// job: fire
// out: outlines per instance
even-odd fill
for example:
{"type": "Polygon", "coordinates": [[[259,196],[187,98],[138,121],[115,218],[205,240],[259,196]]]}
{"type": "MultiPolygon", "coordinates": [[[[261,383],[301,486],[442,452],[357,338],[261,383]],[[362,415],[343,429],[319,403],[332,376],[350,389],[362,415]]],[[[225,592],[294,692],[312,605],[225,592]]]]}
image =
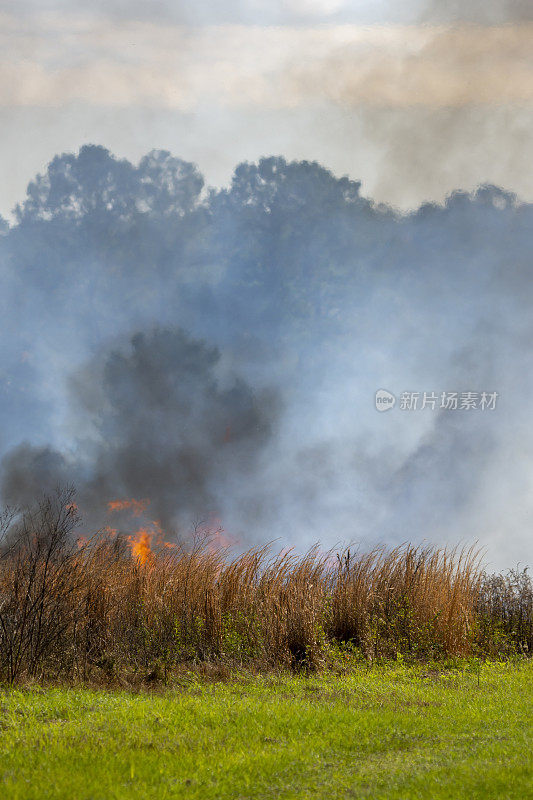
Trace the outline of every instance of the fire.
{"type": "Polygon", "coordinates": [[[164,542],[164,538],[160,523],[156,519],[148,523],[145,527],[141,528],[132,536],[128,536],[128,542],[131,548],[132,554],[141,564],[145,564],[152,554],[152,541],[155,539],[157,547],[172,547],[173,545],[164,542]]]}
{"type": "MultiPolygon", "coordinates": [[[[154,544],[157,549],[166,548],[173,548],[177,545],[165,541],[164,533],[159,520],[150,520],[145,517],[140,528],[126,538],[133,557],[139,564],[143,565],[149,562],[154,552],[154,544]]],[[[210,540],[210,546],[214,549],[231,547],[238,541],[227,535],[216,517],[212,516],[205,530],[205,534],[210,540]]],[[[135,518],[144,515],[150,503],[149,499],[140,500],[133,498],[132,499],[114,500],[107,503],[108,512],[112,512],[128,510],[135,518]]],[[[112,538],[118,535],[118,529],[107,526],[103,530],[108,536],[112,538]]],[[[198,532],[203,533],[203,527],[198,532]]]]}
{"type": "Polygon", "coordinates": [[[108,511],[116,511],[131,510],[135,517],[141,516],[146,510],[150,503],[150,499],[145,499],[139,500],[132,498],[133,499],[116,500],[108,502],[108,511]]]}
{"type": "MultiPolygon", "coordinates": [[[[127,536],[127,541],[131,549],[132,557],[141,564],[145,564],[149,559],[152,554],[152,543],[154,539],[159,546],[164,546],[163,533],[160,523],[156,520],[151,520],[146,522],[132,535],[127,536]]],[[[133,498],[132,499],[114,500],[107,503],[108,512],[112,512],[128,510],[135,518],[144,515],[150,503],[150,499],[144,499],[140,500],[133,498]]],[[[104,529],[108,535],[113,537],[117,535],[117,528],[106,527],[104,529]]]]}
{"type": "Polygon", "coordinates": [[[145,564],[149,558],[152,552],[151,544],[154,534],[149,532],[146,528],[142,528],[133,536],[128,536],[128,541],[130,545],[133,557],[141,564],[145,564]]]}

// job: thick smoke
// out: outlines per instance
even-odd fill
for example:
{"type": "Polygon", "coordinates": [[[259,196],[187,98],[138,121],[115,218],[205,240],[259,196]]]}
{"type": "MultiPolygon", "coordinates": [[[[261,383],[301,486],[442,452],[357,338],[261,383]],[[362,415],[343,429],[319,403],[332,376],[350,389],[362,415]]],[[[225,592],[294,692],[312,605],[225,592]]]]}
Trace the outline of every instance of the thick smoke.
{"type": "Polygon", "coordinates": [[[390,541],[430,539],[439,543],[478,540],[489,548],[489,559],[501,565],[531,558],[527,519],[533,508],[531,496],[533,438],[529,425],[532,391],[531,260],[532,207],[494,185],[452,194],[442,206],[427,204],[411,214],[401,214],[361,197],[359,183],[334,176],[317,164],[273,158],[237,166],[230,189],[208,193],[196,168],[166,153],[152,153],[136,165],[114,159],[104,148],[85,147],[78,156],[60,155],[30,187],[15,224],[0,239],[2,317],[9,332],[0,349],[3,499],[19,503],[59,483],[77,484],[81,511],[91,525],[106,524],[106,503],[117,498],[151,499],[150,514],[171,530],[183,531],[193,520],[213,515],[244,544],[278,538],[302,548],[319,539],[326,545],[342,540],[390,541]],[[498,392],[495,411],[392,410],[380,415],[374,408],[374,392],[381,387],[393,392],[498,392]]]}
{"type": "Polygon", "coordinates": [[[127,346],[116,349],[104,357],[98,357],[75,374],[71,383],[72,398],[77,407],[78,430],[86,436],[75,441],[75,454],[70,460],[46,447],[19,446],[6,457],[2,490],[5,500],[13,504],[30,502],[43,491],[52,492],[56,486],[74,483],[78,486],[78,502],[94,524],[103,523],[108,502],[118,498],[150,498],[150,511],[167,531],[219,514],[219,489],[228,473],[243,480],[252,471],[257,452],[269,437],[277,409],[277,399],[271,392],[258,399],[244,381],[224,375],[218,351],[190,338],[180,329],[157,329],[151,332],[134,334],[127,346]]]}

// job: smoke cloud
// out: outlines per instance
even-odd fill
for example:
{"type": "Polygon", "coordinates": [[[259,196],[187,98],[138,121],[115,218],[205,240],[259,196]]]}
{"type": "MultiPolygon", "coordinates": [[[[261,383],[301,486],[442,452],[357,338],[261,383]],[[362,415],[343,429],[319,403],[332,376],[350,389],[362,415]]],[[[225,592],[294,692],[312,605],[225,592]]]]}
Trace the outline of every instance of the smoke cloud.
{"type": "Polygon", "coordinates": [[[0,237],[2,315],[9,333],[0,350],[0,409],[3,425],[1,487],[4,501],[23,502],[61,482],[78,486],[80,509],[89,527],[108,524],[107,503],[119,499],[150,500],[149,514],[171,532],[184,533],[196,519],[215,517],[243,545],[275,539],[304,548],[319,539],[327,546],[341,540],[470,542],[476,539],[488,547],[491,563],[503,566],[532,558],[527,520],[532,510],[531,358],[531,239],[533,207],[495,185],[451,194],[443,205],[427,204],[406,214],[362,197],[358,181],[337,177],[316,163],[270,158],[237,166],[229,189],[207,192],[197,167],[166,152],[152,152],[136,164],[115,158],[102,147],[87,146],[77,154],[58,156],[29,187],[14,224],[0,237]],[[441,410],[440,392],[497,392],[495,410],[441,410]],[[435,409],[402,410],[402,392],[435,392],[440,398],[435,409]],[[374,394],[381,387],[397,395],[397,406],[383,415],[374,408],[374,394]]]}
{"type": "Polygon", "coordinates": [[[255,455],[268,438],[276,415],[276,397],[271,393],[257,399],[244,381],[216,372],[221,358],[218,351],[190,338],[180,329],[157,329],[147,333],[136,333],[125,348],[113,350],[103,358],[97,358],[76,373],[71,382],[72,402],[78,405],[78,420],[87,437],[76,442],[76,455],[68,461],[63,455],[46,447],[19,446],[6,457],[2,490],[5,500],[13,504],[30,503],[43,491],[52,492],[56,486],[77,484],[79,504],[97,528],[104,523],[107,504],[116,498],[149,498],[150,511],[167,531],[181,529],[181,524],[219,515],[217,489],[228,472],[243,480],[253,467],[255,455]]]}

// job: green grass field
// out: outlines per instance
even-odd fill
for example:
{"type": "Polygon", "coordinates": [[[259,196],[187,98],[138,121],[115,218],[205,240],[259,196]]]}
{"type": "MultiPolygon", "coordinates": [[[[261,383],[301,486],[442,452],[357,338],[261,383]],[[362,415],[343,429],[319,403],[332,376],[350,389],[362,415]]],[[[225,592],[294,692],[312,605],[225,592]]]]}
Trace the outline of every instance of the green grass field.
{"type": "Polygon", "coordinates": [[[351,674],[340,676],[236,678],[222,684],[188,677],[182,686],[151,694],[87,689],[17,689],[0,691],[0,797],[4,800],[45,800],[49,798],[84,800],[191,798],[237,800],[241,798],[377,798],[404,800],[412,798],[486,799],[533,798],[533,663],[496,664],[463,664],[447,669],[393,665],[356,668],[351,674]]]}

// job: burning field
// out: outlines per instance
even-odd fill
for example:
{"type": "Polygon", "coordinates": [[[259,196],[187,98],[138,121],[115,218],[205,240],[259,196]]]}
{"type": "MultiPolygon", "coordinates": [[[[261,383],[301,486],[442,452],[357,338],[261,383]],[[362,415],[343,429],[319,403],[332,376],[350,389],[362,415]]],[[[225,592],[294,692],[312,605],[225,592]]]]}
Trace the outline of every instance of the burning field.
{"type": "Polygon", "coordinates": [[[2,0],[0,7],[0,134],[4,164],[0,192],[0,800],[525,800],[533,797],[533,583],[526,565],[533,564],[533,182],[533,0],[160,0],[2,0]]]}
{"type": "Polygon", "coordinates": [[[455,551],[406,545],[392,549],[376,548],[369,552],[322,552],[316,547],[302,556],[286,549],[277,554],[268,545],[244,552],[234,549],[220,528],[199,527],[185,542],[168,542],[158,521],[142,521],[149,511],[149,500],[109,500],[108,515],[129,514],[136,522],[136,533],[121,533],[120,528],[107,526],[91,537],[79,536],[80,512],[71,492],[66,490],[28,510],[5,512],[2,520],[3,540],[0,562],[0,672],[2,680],[12,683],[31,680],[133,684],[171,681],[185,669],[219,668],[270,671],[282,668],[311,673],[362,658],[370,663],[401,655],[415,660],[479,654],[500,656],[528,651],[533,645],[533,594],[526,573],[509,578],[484,575],[476,551],[455,551]]]}

